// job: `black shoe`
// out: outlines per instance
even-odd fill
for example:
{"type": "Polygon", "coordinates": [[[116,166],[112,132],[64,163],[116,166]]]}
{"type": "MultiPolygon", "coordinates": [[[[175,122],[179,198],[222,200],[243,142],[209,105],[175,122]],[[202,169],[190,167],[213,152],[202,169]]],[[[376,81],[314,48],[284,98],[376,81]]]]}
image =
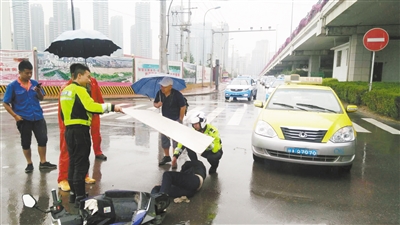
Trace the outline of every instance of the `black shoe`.
{"type": "Polygon", "coordinates": [[[209,172],[210,176],[212,174],[215,174],[217,169],[216,167],[210,167],[209,172]]]}
{"type": "Polygon", "coordinates": [[[39,167],[40,171],[42,169],[56,169],[57,167],[57,165],[53,164],[52,164],[49,162],[44,162],[46,163],[41,163],[40,162],[39,167]]]}
{"type": "Polygon", "coordinates": [[[33,172],[34,168],[32,162],[30,165],[29,163],[25,169],[25,173],[29,173],[33,172]]]}
{"type": "Polygon", "coordinates": [[[164,156],[162,160],[159,162],[159,167],[160,165],[164,165],[168,162],[171,162],[171,157],[169,156],[164,156]]]}
{"type": "Polygon", "coordinates": [[[107,157],[103,154],[99,154],[101,155],[96,155],[95,158],[101,160],[106,161],[107,159],[107,157]]]}

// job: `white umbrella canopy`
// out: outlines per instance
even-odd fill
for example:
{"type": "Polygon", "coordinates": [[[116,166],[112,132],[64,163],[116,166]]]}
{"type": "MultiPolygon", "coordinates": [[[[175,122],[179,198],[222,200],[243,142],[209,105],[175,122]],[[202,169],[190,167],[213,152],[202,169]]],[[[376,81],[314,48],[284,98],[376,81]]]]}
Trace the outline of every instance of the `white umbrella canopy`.
{"type": "Polygon", "coordinates": [[[91,57],[102,56],[109,56],[115,51],[121,48],[114,43],[112,41],[99,31],[79,29],[80,30],[72,30],[63,32],[60,36],[57,37],[45,51],[47,51],[62,58],[63,57],[87,58],[91,57]]]}

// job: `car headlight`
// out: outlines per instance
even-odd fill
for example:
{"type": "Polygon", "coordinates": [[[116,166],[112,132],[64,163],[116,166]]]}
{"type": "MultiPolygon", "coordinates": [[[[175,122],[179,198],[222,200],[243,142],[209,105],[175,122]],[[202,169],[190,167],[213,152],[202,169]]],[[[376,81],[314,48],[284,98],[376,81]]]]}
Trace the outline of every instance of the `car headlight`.
{"type": "Polygon", "coordinates": [[[254,132],[257,134],[268,137],[272,137],[270,138],[277,136],[277,135],[274,129],[267,123],[263,121],[258,121],[255,128],[254,132]]]}
{"type": "Polygon", "coordinates": [[[330,139],[331,142],[337,143],[350,142],[355,140],[355,136],[354,131],[352,126],[347,126],[340,129],[336,132],[335,133],[330,139]]]}

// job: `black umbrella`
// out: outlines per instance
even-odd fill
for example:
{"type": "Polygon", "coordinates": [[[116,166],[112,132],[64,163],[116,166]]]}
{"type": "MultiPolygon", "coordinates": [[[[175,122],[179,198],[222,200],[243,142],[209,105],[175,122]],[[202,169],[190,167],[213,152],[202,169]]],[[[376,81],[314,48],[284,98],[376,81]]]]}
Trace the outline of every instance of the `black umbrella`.
{"type": "Polygon", "coordinates": [[[50,46],[45,50],[58,56],[61,58],[63,57],[86,58],[100,56],[109,56],[115,51],[121,48],[114,43],[102,33],[98,31],[92,30],[85,30],[81,29],[79,30],[72,30],[64,32],[52,42],[50,46]]]}

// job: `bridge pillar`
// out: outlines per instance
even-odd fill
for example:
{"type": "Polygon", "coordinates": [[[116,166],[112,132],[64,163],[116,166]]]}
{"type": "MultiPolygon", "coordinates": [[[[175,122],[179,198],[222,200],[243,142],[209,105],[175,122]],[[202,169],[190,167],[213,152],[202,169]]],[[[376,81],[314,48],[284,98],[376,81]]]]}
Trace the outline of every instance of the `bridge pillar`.
{"type": "Polygon", "coordinates": [[[363,42],[363,34],[353,34],[350,38],[349,43],[350,41],[350,49],[348,71],[348,81],[369,81],[370,73],[371,61],[372,53],[364,47],[363,42]]]}
{"type": "Polygon", "coordinates": [[[311,77],[311,74],[318,74],[320,68],[321,58],[319,55],[312,55],[309,57],[308,70],[308,77],[311,77]]]}
{"type": "Polygon", "coordinates": [[[291,70],[293,71],[299,68],[300,67],[300,63],[298,63],[295,61],[293,61],[291,70]]]}

